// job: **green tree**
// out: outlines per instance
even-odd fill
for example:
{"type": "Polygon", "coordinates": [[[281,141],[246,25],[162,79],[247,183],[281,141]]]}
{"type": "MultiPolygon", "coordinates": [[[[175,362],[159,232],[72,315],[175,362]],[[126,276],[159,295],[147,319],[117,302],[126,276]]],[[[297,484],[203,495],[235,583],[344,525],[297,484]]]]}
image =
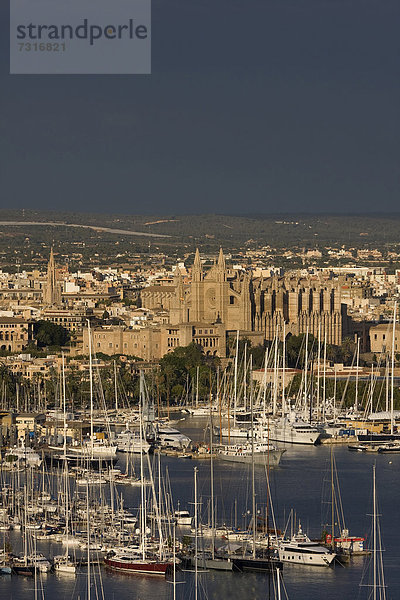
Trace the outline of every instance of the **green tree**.
{"type": "MultiPolygon", "coordinates": [[[[286,341],[286,354],[289,367],[296,368],[303,368],[305,360],[305,348],[306,334],[301,334],[297,336],[288,334],[286,341]]],[[[317,354],[318,343],[312,334],[308,334],[308,358],[310,359],[313,353],[317,354]]]]}
{"type": "Polygon", "coordinates": [[[34,325],[34,336],[37,341],[38,347],[54,346],[59,347],[66,345],[70,339],[70,333],[63,327],[46,320],[39,320],[34,325]]]}
{"type": "Polygon", "coordinates": [[[218,358],[205,355],[201,346],[192,343],[185,347],[179,347],[164,356],[160,361],[160,375],[158,379],[160,393],[162,398],[169,402],[171,396],[176,399],[180,397],[183,393],[188,381],[193,383],[197,375],[197,368],[199,375],[199,396],[204,397],[209,393],[212,376],[220,362],[218,358]]]}
{"type": "Polygon", "coordinates": [[[356,342],[351,338],[347,337],[344,338],[340,347],[340,351],[342,362],[346,365],[351,365],[356,351],[356,342]]]}

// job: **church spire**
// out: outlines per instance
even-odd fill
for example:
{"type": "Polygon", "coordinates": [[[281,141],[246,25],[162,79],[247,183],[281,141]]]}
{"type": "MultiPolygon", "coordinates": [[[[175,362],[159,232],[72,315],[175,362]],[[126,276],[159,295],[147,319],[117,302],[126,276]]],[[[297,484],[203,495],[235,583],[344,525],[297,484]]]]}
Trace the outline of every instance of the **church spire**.
{"type": "Polygon", "coordinates": [[[227,277],[225,258],[223,252],[222,248],[220,248],[220,249],[216,265],[216,276],[218,281],[221,282],[225,282],[227,277]]]}
{"type": "Polygon", "coordinates": [[[192,280],[195,281],[201,281],[203,277],[203,272],[202,267],[199,250],[200,249],[196,248],[195,256],[192,271],[192,280]]]}
{"type": "Polygon", "coordinates": [[[199,250],[197,247],[196,249],[194,261],[193,267],[196,268],[201,269],[201,262],[199,250]]]}
{"type": "Polygon", "coordinates": [[[47,271],[47,278],[44,290],[44,304],[50,306],[55,305],[59,305],[61,302],[61,289],[58,282],[57,278],[56,267],[54,258],[54,254],[53,247],[51,247],[47,271]]]}
{"type": "Polygon", "coordinates": [[[48,265],[48,274],[54,270],[55,266],[54,256],[53,245],[50,250],[50,253],[48,265]]]}
{"type": "Polygon", "coordinates": [[[225,271],[226,267],[226,265],[222,247],[221,247],[219,251],[218,262],[217,260],[217,265],[219,269],[225,271]]]}

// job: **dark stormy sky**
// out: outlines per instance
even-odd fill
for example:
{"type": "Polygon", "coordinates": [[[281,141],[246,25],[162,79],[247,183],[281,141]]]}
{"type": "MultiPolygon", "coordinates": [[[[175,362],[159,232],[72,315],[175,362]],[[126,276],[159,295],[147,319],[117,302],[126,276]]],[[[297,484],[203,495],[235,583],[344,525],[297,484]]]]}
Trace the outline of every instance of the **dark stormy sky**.
{"type": "Polygon", "coordinates": [[[399,0],[153,0],[152,47],[153,63],[152,76],[9,76],[7,0],[0,0],[1,29],[0,179],[1,207],[172,214],[182,212],[257,213],[282,212],[354,212],[399,210],[400,8],[399,0]]]}

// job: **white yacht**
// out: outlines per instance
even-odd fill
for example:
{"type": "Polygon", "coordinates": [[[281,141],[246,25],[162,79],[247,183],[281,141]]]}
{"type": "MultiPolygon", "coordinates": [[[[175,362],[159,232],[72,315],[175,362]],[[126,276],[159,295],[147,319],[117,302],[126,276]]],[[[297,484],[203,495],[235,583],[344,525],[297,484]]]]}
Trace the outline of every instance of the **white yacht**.
{"type": "Polygon", "coordinates": [[[93,440],[78,446],[73,445],[67,448],[67,452],[90,457],[97,458],[113,456],[115,455],[117,450],[117,446],[111,444],[104,440],[99,440],[95,439],[93,440]]]}
{"type": "Polygon", "coordinates": [[[119,452],[134,453],[140,454],[141,452],[145,454],[149,452],[151,446],[146,440],[140,439],[140,432],[131,432],[128,428],[126,430],[118,434],[115,440],[117,447],[119,452]]]}
{"type": "Polygon", "coordinates": [[[89,485],[98,485],[107,483],[106,479],[102,473],[86,471],[81,473],[81,474],[76,480],[76,485],[80,486],[89,485]]]}
{"type": "MultiPolygon", "coordinates": [[[[222,437],[229,437],[245,439],[249,439],[251,436],[251,431],[249,428],[234,426],[229,427],[222,427],[221,432],[222,437]]],[[[214,430],[215,435],[219,435],[220,431],[219,427],[215,427],[214,430]]]]}
{"type": "Polygon", "coordinates": [[[172,448],[179,450],[186,449],[189,445],[191,443],[191,439],[187,436],[183,434],[176,429],[165,425],[158,425],[156,428],[156,440],[160,443],[161,447],[165,447],[172,448]]]}
{"type": "Polygon", "coordinates": [[[23,462],[29,466],[41,466],[42,460],[39,454],[35,452],[32,448],[23,446],[19,447],[15,446],[6,453],[4,457],[5,462],[10,462],[8,463],[17,462],[23,462]]]}
{"type": "Polygon", "coordinates": [[[173,513],[175,518],[177,526],[191,526],[192,522],[192,518],[188,510],[177,510],[173,513]]]}
{"type": "Polygon", "coordinates": [[[278,547],[279,559],[284,562],[309,566],[330,566],[335,559],[337,555],[329,549],[318,542],[312,542],[307,535],[303,533],[300,524],[298,533],[293,536],[290,540],[284,540],[279,543],[278,547]]]}
{"type": "Polygon", "coordinates": [[[272,419],[267,423],[260,423],[255,429],[255,435],[258,439],[297,444],[315,445],[320,440],[321,432],[315,427],[298,418],[291,419],[287,417],[282,417],[279,419],[272,419]]]}
{"type": "Polygon", "coordinates": [[[220,459],[231,462],[252,463],[254,456],[254,463],[259,464],[268,465],[272,467],[277,466],[280,462],[282,456],[286,449],[278,449],[274,446],[265,443],[256,441],[253,449],[251,442],[247,442],[242,444],[234,444],[222,446],[217,449],[217,455],[220,459]]]}

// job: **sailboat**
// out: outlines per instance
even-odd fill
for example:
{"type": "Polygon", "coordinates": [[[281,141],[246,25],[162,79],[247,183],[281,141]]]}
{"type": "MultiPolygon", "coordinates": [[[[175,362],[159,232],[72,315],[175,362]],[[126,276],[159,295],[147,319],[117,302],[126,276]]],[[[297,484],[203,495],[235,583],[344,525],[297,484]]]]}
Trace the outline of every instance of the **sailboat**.
{"type": "MultiPolygon", "coordinates": [[[[69,483],[68,462],[65,458],[64,463],[63,481],[64,487],[64,491],[65,527],[65,536],[62,543],[65,543],[66,549],[64,555],[54,556],[54,570],[59,573],[76,574],[76,565],[71,559],[68,553],[69,545],[70,513],[69,498],[69,483]]],[[[64,453],[64,457],[66,457],[66,431],[67,427],[66,418],[66,397],[65,382],[64,359],[64,355],[62,355],[62,372],[63,394],[64,431],[63,439],[64,453]]]]}
{"type": "Polygon", "coordinates": [[[93,403],[93,396],[94,392],[93,387],[93,368],[91,332],[90,327],[90,321],[87,319],[88,329],[89,351],[89,371],[90,393],[90,423],[91,427],[90,432],[90,439],[87,443],[80,446],[71,446],[70,451],[92,459],[95,458],[110,457],[115,456],[118,447],[107,442],[107,440],[97,440],[94,435],[93,418],[93,412],[94,408],[93,403]]]}
{"type": "MultiPolygon", "coordinates": [[[[243,572],[247,571],[260,572],[272,572],[274,569],[282,567],[282,563],[272,551],[268,548],[264,556],[259,556],[256,550],[257,532],[256,492],[255,483],[255,467],[254,452],[255,442],[253,433],[254,429],[253,414],[253,395],[251,389],[250,394],[251,432],[252,459],[251,464],[251,479],[252,513],[251,528],[252,532],[251,553],[244,550],[242,556],[237,558],[232,558],[233,566],[233,571],[243,572]]],[[[269,465],[267,462],[267,485],[269,494],[269,465]]]]}
{"type": "Polygon", "coordinates": [[[103,440],[97,440],[94,433],[93,412],[94,414],[93,397],[94,393],[93,378],[92,348],[91,341],[90,323],[88,319],[89,358],[90,403],[90,438],[85,442],[74,446],[74,444],[67,446],[67,425],[66,420],[65,387],[64,356],[62,360],[62,386],[64,398],[63,421],[64,421],[63,446],[49,446],[51,453],[46,456],[46,461],[50,464],[62,467],[66,461],[71,466],[76,466],[80,465],[83,459],[89,468],[97,469],[102,466],[117,463],[116,451],[117,453],[117,446],[110,444],[107,439],[103,440]]]}
{"type": "MultiPolygon", "coordinates": [[[[150,547],[148,541],[147,522],[146,499],[146,492],[144,474],[144,454],[140,451],[140,476],[141,486],[140,529],[140,546],[136,548],[130,547],[123,547],[112,552],[104,559],[104,563],[109,567],[115,570],[133,574],[160,575],[165,575],[168,569],[172,568],[174,562],[166,558],[163,554],[163,541],[160,526],[159,529],[159,552],[155,553],[150,547]]],[[[142,416],[142,412],[145,398],[144,379],[143,371],[140,372],[140,395],[139,408],[140,430],[140,440],[144,440],[144,434],[142,416]]],[[[153,492],[153,496],[156,520],[159,526],[161,521],[159,513],[159,507],[155,497],[153,477],[150,463],[147,455],[150,479],[153,492]]]]}
{"type": "Polygon", "coordinates": [[[346,525],[343,507],[340,490],[338,475],[333,449],[331,446],[330,455],[330,479],[329,477],[330,514],[328,518],[331,522],[326,524],[330,530],[330,533],[326,535],[326,543],[331,545],[332,550],[336,549],[342,559],[346,555],[364,554],[364,547],[365,537],[349,536],[349,530],[346,525]],[[337,529],[340,534],[336,536],[335,525],[337,525],[337,529]]]}
{"type": "MultiPolygon", "coordinates": [[[[256,431],[254,425],[253,390],[251,384],[250,391],[250,428],[248,431],[248,441],[243,443],[223,445],[218,448],[217,456],[221,459],[226,461],[253,464],[261,464],[265,466],[273,467],[279,464],[285,449],[279,449],[269,443],[269,439],[256,440],[256,431]]],[[[250,372],[252,372],[252,357],[250,357],[250,372]]]]}
{"type": "MultiPolygon", "coordinates": [[[[391,354],[390,395],[390,410],[384,412],[390,416],[390,432],[374,433],[370,432],[362,434],[358,434],[358,442],[365,442],[365,449],[369,449],[384,452],[394,452],[399,451],[400,445],[400,433],[395,425],[394,396],[394,390],[395,386],[394,379],[396,344],[395,346],[396,334],[397,303],[395,300],[394,304],[393,313],[391,354]]],[[[371,413],[372,411],[372,393],[371,395],[371,413]]],[[[387,369],[387,378],[389,377],[389,369],[387,369]]],[[[387,397],[386,408],[389,409],[387,397]]],[[[386,383],[389,384],[388,378],[386,383]]]]}
{"type": "MultiPolygon", "coordinates": [[[[314,445],[319,442],[321,435],[321,431],[311,423],[311,396],[309,397],[307,385],[309,364],[308,357],[308,329],[305,340],[305,359],[303,371],[303,390],[304,394],[302,415],[297,411],[292,408],[285,398],[285,341],[286,331],[284,326],[282,333],[283,343],[282,370],[282,396],[281,401],[282,411],[279,417],[277,413],[278,409],[278,368],[279,364],[278,357],[278,336],[276,336],[274,343],[274,380],[272,409],[273,415],[270,419],[265,410],[265,400],[266,382],[265,377],[263,386],[264,392],[264,410],[262,416],[259,418],[255,433],[257,440],[264,441],[269,440],[275,442],[308,445],[314,445]],[[307,417],[307,413],[309,413],[309,422],[306,421],[307,417]]],[[[267,366],[267,355],[265,361],[265,370],[267,366]]]]}
{"type": "Polygon", "coordinates": [[[360,584],[361,589],[364,587],[368,589],[366,597],[369,600],[385,600],[387,599],[383,560],[383,552],[378,507],[376,488],[376,466],[373,464],[373,508],[371,534],[371,554],[366,562],[360,584]]]}

